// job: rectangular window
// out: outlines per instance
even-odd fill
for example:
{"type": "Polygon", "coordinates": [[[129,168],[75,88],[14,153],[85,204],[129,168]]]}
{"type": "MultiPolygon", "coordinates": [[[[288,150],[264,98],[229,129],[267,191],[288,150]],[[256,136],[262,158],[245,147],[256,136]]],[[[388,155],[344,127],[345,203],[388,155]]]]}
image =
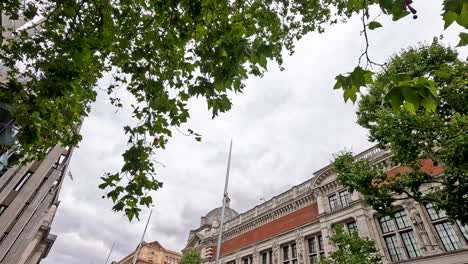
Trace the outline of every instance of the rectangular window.
{"type": "Polygon", "coordinates": [[[393,221],[389,216],[385,216],[385,217],[380,218],[379,222],[383,233],[384,234],[394,231],[395,229],[393,221]]]}
{"type": "Polygon", "coordinates": [[[401,251],[399,247],[398,248],[398,243],[396,237],[396,235],[392,235],[384,237],[387,247],[390,257],[392,261],[398,261],[403,260],[403,256],[401,251]]]}
{"type": "Polygon", "coordinates": [[[289,245],[285,245],[287,246],[283,246],[283,259],[284,261],[288,261],[289,259],[289,245]]]}
{"type": "Polygon", "coordinates": [[[262,264],[269,264],[267,262],[268,258],[268,254],[269,253],[266,252],[262,253],[262,264]]]}
{"type": "Polygon", "coordinates": [[[358,230],[356,222],[352,221],[354,222],[347,223],[348,232],[350,233],[350,234],[354,232],[358,232],[358,230]]]}
{"type": "Polygon", "coordinates": [[[0,207],[0,215],[2,215],[2,214],[6,209],[8,206],[1,204],[0,207]]]}
{"type": "Polygon", "coordinates": [[[32,171],[28,171],[21,179],[17,184],[14,189],[15,191],[19,191],[24,185],[31,176],[33,173],[32,171]]]}
{"type": "Polygon", "coordinates": [[[309,239],[308,240],[309,254],[316,253],[316,239],[317,238],[313,237],[309,239]]]}
{"type": "Polygon", "coordinates": [[[318,258],[318,256],[316,255],[312,255],[308,258],[310,259],[310,264],[317,264],[319,263],[318,258]]]}
{"type": "Polygon", "coordinates": [[[320,235],[316,235],[309,238],[308,239],[308,246],[309,264],[314,264],[319,263],[319,256],[323,254],[323,249],[324,251],[322,236],[320,235]]]}
{"type": "Polygon", "coordinates": [[[413,231],[410,231],[406,232],[400,233],[406,250],[408,254],[409,258],[413,258],[421,256],[421,252],[416,240],[415,236],[413,231]]]}
{"type": "Polygon", "coordinates": [[[403,211],[400,211],[395,214],[395,218],[397,226],[400,229],[411,227],[411,224],[409,220],[405,210],[401,210],[403,211]]]}
{"type": "Polygon", "coordinates": [[[458,238],[456,235],[452,225],[447,222],[443,222],[445,223],[434,224],[434,226],[446,250],[447,251],[451,251],[456,250],[460,247],[458,238]]]}
{"type": "Polygon", "coordinates": [[[329,197],[330,210],[333,211],[337,210],[338,208],[338,201],[336,195],[333,195],[329,197]]]}
{"type": "Polygon", "coordinates": [[[247,256],[242,258],[242,263],[245,264],[252,264],[252,255],[247,256]]]}
{"type": "Polygon", "coordinates": [[[431,219],[432,220],[436,220],[441,219],[446,217],[446,214],[444,210],[436,211],[437,210],[433,207],[432,203],[428,203],[430,204],[426,204],[426,208],[429,215],[431,219]]]}
{"type": "Polygon", "coordinates": [[[323,251],[324,249],[323,243],[323,239],[321,235],[319,235],[318,238],[319,251],[323,251]]]}
{"type": "Polygon", "coordinates": [[[283,264],[287,264],[289,263],[293,264],[297,264],[297,255],[296,244],[294,243],[293,243],[283,246],[283,264]]]}
{"type": "Polygon", "coordinates": [[[458,225],[460,228],[460,229],[462,232],[466,240],[468,241],[468,225],[464,225],[459,221],[457,221],[458,225]]]}
{"type": "Polygon", "coordinates": [[[350,202],[350,195],[348,191],[342,191],[344,192],[340,192],[340,198],[342,206],[345,207],[349,206],[350,202]]]}

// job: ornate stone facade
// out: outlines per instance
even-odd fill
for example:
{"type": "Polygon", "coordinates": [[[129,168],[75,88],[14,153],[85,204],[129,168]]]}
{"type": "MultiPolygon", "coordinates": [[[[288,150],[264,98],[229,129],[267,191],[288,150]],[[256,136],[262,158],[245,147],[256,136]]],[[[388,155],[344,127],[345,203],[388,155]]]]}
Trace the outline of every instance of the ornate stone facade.
{"type": "MultiPolygon", "coordinates": [[[[135,264],[177,264],[180,260],[182,256],[179,252],[172,251],[167,249],[162,246],[157,241],[153,241],[148,243],[147,242],[143,242],[135,264]]],[[[112,264],[132,264],[133,259],[135,252],[132,252],[126,257],[119,261],[113,261],[112,264]]]]}
{"type": "MultiPolygon", "coordinates": [[[[221,263],[238,264],[250,264],[242,261],[251,255],[253,264],[314,264],[320,256],[327,255],[334,250],[329,240],[331,225],[335,223],[343,223],[348,231],[357,229],[360,235],[374,239],[384,263],[404,262],[409,263],[468,263],[468,227],[457,223],[450,223],[442,213],[436,214],[430,205],[424,205],[411,201],[405,201],[395,207],[397,219],[378,218],[373,210],[364,204],[359,193],[348,193],[346,189],[337,182],[332,166],[328,165],[314,173],[314,177],[226,222],[221,247],[221,263]],[[268,259],[268,252],[272,252],[271,260],[268,259]]],[[[405,168],[391,166],[389,152],[373,147],[355,156],[356,159],[366,159],[385,169],[390,176],[400,172],[404,172],[405,168]]],[[[208,248],[214,248],[217,234],[220,231],[216,229],[203,235],[198,236],[196,245],[189,239],[186,249],[194,247],[203,252],[208,248]]],[[[423,170],[435,176],[443,173],[441,168],[432,166],[431,162],[424,162],[423,170]]],[[[206,258],[203,263],[214,264],[214,258],[206,258]]]]}

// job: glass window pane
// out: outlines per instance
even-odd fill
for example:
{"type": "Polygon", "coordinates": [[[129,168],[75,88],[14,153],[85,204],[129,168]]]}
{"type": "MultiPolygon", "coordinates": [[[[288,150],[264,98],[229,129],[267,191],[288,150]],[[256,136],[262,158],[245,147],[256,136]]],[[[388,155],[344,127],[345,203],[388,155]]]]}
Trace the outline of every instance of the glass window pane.
{"type": "Polygon", "coordinates": [[[466,240],[468,241],[468,225],[464,225],[460,223],[462,222],[458,221],[457,220],[458,225],[460,228],[466,240]]]}
{"type": "Polygon", "coordinates": [[[456,235],[452,225],[447,222],[443,222],[445,223],[436,224],[434,225],[441,240],[444,246],[447,251],[457,250],[460,247],[458,238],[456,235]]]}
{"type": "Polygon", "coordinates": [[[297,258],[297,254],[296,245],[294,242],[292,245],[291,243],[292,253],[292,257],[293,259],[297,258]]]}
{"type": "Polygon", "coordinates": [[[323,239],[321,235],[318,236],[319,251],[323,251],[324,249],[323,243],[323,239]]]}
{"type": "Polygon", "coordinates": [[[317,255],[311,255],[310,258],[310,264],[318,264],[319,262],[318,263],[318,259],[317,255]]]}
{"type": "Polygon", "coordinates": [[[395,230],[395,227],[393,221],[389,216],[385,216],[385,217],[380,218],[380,224],[382,231],[384,234],[395,230]]]}
{"type": "Polygon", "coordinates": [[[398,261],[403,260],[403,256],[400,248],[398,245],[396,237],[396,235],[390,235],[392,236],[388,236],[384,237],[387,247],[390,257],[392,261],[398,261]]]}
{"type": "Polygon", "coordinates": [[[405,210],[401,210],[403,211],[400,211],[395,214],[395,218],[398,228],[401,229],[409,227],[411,227],[411,224],[409,220],[405,210]]]}
{"type": "Polygon", "coordinates": [[[446,217],[446,214],[444,210],[436,211],[432,204],[433,203],[428,203],[430,204],[426,204],[426,208],[431,219],[432,220],[436,220],[441,219],[446,217]]]}
{"type": "Polygon", "coordinates": [[[347,226],[349,233],[358,232],[358,230],[356,222],[349,222],[351,223],[347,223],[347,226]]]}
{"type": "Polygon", "coordinates": [[[416,240],[416,238],[413,231],[409,231],[407,232],[401,233],[401,236],[407,252],[408,252],[408,256],[411,258],[413,258],[421,256],[421,253],[420,248],[416,240]]]}
{"type": "Polygon", "coordinates": [[[316,251],[316,242],[315,237],[313,237],[309,239],[308,240],[309,254],[317,252],[316,251]]]}
{"type": "Polygon", "coordinates": [[[288,256],[289,251],[289,247],[288,246],[284,246],[283,249],[283,260],[288,260],[289,258],[289,254],[288,256]]]}
{"type": "Polygon", "coordinates": [[[262,253],[262,264],[267,264],[267,253],[265,252],[266,253],[262,253]]]}
{"type": "Polygon", "coordinates": [[[342,191],[344,192],[340,192],[340,198],[342,206],[345,207],[349,206],[350,200],[350,196],[348,192],[349,191],[342,191]]]}
{"type": "Polygon", "coordinates": [[[331,211],[334,211],[338,209],[338,201],[336,195],[333,195],[329,197],[329,202],[331,211]]]}

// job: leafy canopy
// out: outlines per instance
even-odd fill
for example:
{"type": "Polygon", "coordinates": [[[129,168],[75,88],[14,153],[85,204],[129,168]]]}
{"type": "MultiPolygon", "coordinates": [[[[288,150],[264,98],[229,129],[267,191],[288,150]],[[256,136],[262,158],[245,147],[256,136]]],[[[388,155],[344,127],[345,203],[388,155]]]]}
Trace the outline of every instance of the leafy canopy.
{"type": "MultiPolygon", "coordinates": [[[[368,22],[371,6],[377,6],[385,14],[397,20],[409,14],[411,0],[255,0],[251,1],[189,0],[66,0],[52,1],[48,0],[28,1],[12,0],[1,3],[1,12],[11,19],[29,22],[20,30],[9,26],[2,27],[0,62],[7,70],[7,81],[0,86],[0,101],[9,107],[18,127],[18,156],[22,162],[43,158],[50,147],[58,143],[67,146],[76,146],[81,140],[79,125],[88,114],[99,88],[107,92],[110,102],[117,107],[124,106],[118,94],[119,89],[126,89],[137,102],[130,107],[137,124],[123,127],[128,139],[128,146],[123,155],[124,163],[119,171],[105,174],[99,187],[108,191],[106,196],[114,202],[114,211],[125,211],[129,218],[138,217],[141,206],[149,206],[153,201],[149,193],[163,186],[157,178],[157,161],[156,150],[165,148],[174,131],[182,127],[190,117],[187,103],[190,98],[197,97],[203,98],[214,117],[232,107],[228,92],[242,92],[245,80],[250,76],[262,76],[272,62],[282,67],[283,52],[294,53],[294,43],[309,32],[323,32],[326,26],[343,21],[355,14],[361,14],[367,41],[367,29],[375,30],[383,25],[375,21],[368,22]],[[111,77],[111,85],[97,88],[97,81],[105,75],[111,77]]],[[[335,88],[343,88],[345,99],[355,101],[360,87],[372,84],[372,71],[358,66],[352,73],[338,76],[335,88]]],[[[462,0],[446,0],[444,4],[443,18],[447,26],[456,23],[466,28],[468,4],[462,0]]],[[[415,105],[431,105],[418,101],[431,99],[432,84],[421,75],[420,80],[407,80],[406,87],[417,87],[419,96],[415,105]]],[[[411,102],[399,87],[390,98],[402,97],[411,102]]],[[[189,128],[186,134],[200,141],[201,136],[189,128]]],[[[466,33],[461,35],[460,45],[466,45],[466,33]]]]}
{"type": "Polygon", "coordinates": [[[458,60],[456,51],[440,44],[436,40],[431,44],[410,48],[393,57],[388,64],[388,72],[379,74],[367,95],[362,96],[357,113],[359,125],[369,130],[370,140],[377,143],[379,147],[389,149],[392,155],[391,160],[394,165],[399,165],[407,168],[407,172],[402,172],[395,175],[387,175],[385,171],[365,160],[354,160],[351,152],[339,153],[333,164],[339,181],[353,191],[360,192],[367,203],[380,213],[386,215],[392,214],[394,201],[404,199],[412,199],[424,203],[433,203],[437,209],[445,210],[451,219],[458,220],[465,224],[468,222],[468,62],[458,60]],[[410,99],[421,96],[422,91],[401,87],[403,93],[407,93],[409,100],[401,105],[393,101],[401,102],[401,98],[392,94],[392,88],[395,84],[392,80],[393,76],[401,76],[401,83],[423,77],[431,82],[431,93],[437,95],[438,105],[431,113],[418,108],[417,99],[410,99]],[[427,169],[422,169],[424,162],[434,167],[443,167],[443,175],[436,177],[427,169]],[[391,97],[390,102],[385,101],[385,97],[391,97]],[[400,111],[393,111],[396,107],[400,111]]]}
{"type": "Polygon", "coordinates": [[[335,224],[332,231],[333,235],[329,238],[336,249],[327,257],[320,260],[319,264],[377,264],[382,263],[381,258],[375,246],[375,241],[360,237],[358,232],[350,232],[345,231],[342,224],[335,224]]]}
{"type": "Polygon", "coordinates": [[[196,249],[188,249],[183,255],[179,262],[179,264],[201,264],[201,259],[200,255],[196,249]]]}

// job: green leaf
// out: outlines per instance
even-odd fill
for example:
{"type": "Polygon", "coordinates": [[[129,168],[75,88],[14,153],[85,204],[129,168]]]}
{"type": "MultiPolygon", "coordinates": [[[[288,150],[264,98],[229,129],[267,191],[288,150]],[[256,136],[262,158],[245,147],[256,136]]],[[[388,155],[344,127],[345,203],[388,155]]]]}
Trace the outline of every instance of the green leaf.
{"type": "Polygon", "coordinates": [[[451,24],[457,20],[458,16],[455,12],[451,11],[448,11],[443,14],[444,25],[444,29],[447,29],[451,24]]]}
{"type": "Polygon", "coordinates": [[[468,2],[467,2],[463,0],[448,0],[444,1],[444,9],[443,18],[445,23],[444,26],[446,28],[448,27],[455,21],[461,26],[465,28],[466,29],[468,29],[468,2]]]}
{"type": "Polygon", "coordinates": [[[376,21],[371,21],[373,22],[370,22],[368,26],[370,30],[374,30],[374,29],[382,27],[381,23],[380,23],[376,21]]]}
{"type": "Polygon", "coordinates": [[[366,70],[359,66],[358,66],[350,73],[346,75],[348,76],[342,75],[335,76],[336,82],[333,89],[340,89],[340,88],[344,90],[343,97],[346,103],[349,99],[354,103],[357,98],[357,93],[360,92],[360,87],[362,87],[372,83],[372,78],[373,72],[366,70]]]}
{"type": "Polygon", "coordinates": [[[465,46],[468,45],[468,33],[461,32],[459,35],[460,39],[459,44],[458,42],[457,47],[465,46]]]}
{"type": "Polygon", "coordinates": [[[414,104],[407,101],[406,100],[403,104],[403,108],[410,112],[411,113],[413,113],[413,115],[416,111],[415,106],[414,104]]]}

